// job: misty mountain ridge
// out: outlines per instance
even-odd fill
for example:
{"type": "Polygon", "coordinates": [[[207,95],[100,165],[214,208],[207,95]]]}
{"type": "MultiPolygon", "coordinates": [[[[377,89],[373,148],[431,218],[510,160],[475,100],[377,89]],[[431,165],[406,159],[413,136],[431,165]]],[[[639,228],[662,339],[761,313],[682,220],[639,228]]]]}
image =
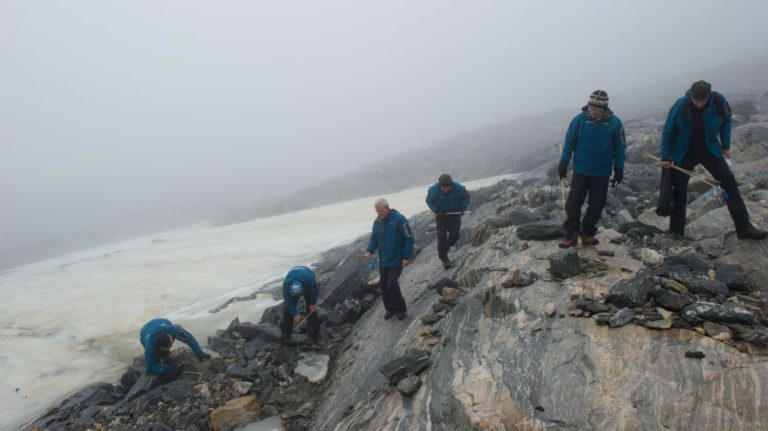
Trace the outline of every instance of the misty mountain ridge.
{"type": "MultiPolygon", "coordinates": [[[[527,171],[560,157],[560,147],[556,144],[561,143],[570,120],[580,111],[582,104],[567,109],[562,108],[515,118],[499,123],[465,132],[427,147],[376,161],[358,170],[331,178],[301,190],[289,196],[245,207],[215,220],[223,224],[290,212],[351,199],[390,193],[420,185],[433,183],[441,173],[449,173],[457,181],[468,181],[500,175],[527,171]]],[[[663,81],[629,91],[609,92],[611,107],[624,123],[643,120],[637,117],[662,116],[677,99],[698,79],[705,79],[713,84],[713,89],[726,95],[731,101],[753,97],[768,92],[768,54],[751,59],[719,65],[703,71],[678,75],[663,81]]],[[[593,89],[585,89],[585,103],[588,95],[593,89]]]]}
{"type": "MultiPolygon", "coordinates": [[[[169,211],[159,208],[146,210],[143,214],[122,222],[119,228],[112,227],[108,220],[97,217],[88,226],[96,231],[81,228],[74,234],[71,228],[32,243],[7,247],[0,258],[0,269],[6,269],[99,245],[208,221],[218,225],[231,224],[357,198],[380,195],[434,182],[441,173],[449,173],[459,182],[530,170],[559,157],[559,149],[554,145],[562,140],[570,120],[583,105],[576,104],[570,107],[513,118],[503,122],[471,130],[440,141],[430,146],[380,160],[374,160],[376,152],[371,150],[371,163],[364,167],[320,182],[282,197],[232,204],[223,196],[216,202],[195,202],[177,205],[169,211]]],[[[703,71],[680,74],[667,80],[628,91],[613,91],[608,88],[612,108],[625,124],[645,118],[663,116],[676,98],[683,94],[693,81],[703,78],[711,82],[715,90],[724,93],[730,101],[762,94],[768,89],[768,53],[749,60],[724,64],[703,71]]],[[[584,89],[584,101],[593,89],[584,89]]]]}

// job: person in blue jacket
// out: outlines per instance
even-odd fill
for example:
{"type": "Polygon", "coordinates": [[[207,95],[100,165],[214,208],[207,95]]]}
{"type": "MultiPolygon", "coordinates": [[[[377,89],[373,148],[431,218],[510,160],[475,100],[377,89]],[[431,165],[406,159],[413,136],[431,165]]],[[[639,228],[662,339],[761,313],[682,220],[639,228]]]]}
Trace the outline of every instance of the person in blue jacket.
{"type": "Polygon", "coordinates": [[[283,317],[281,323],[281,330],[283,339],[289,339],[292,333],[294,325],[298,325],[301,321],[301,315],[298,309],[298,299],[304,297],[305,311],[307,314],[307,335],[311,341],[317,343],[319,339],[319,331],[320,327],[317,302],[320,294],[315,275],[311,269],[305,266],[296,266],[291,268],[283,280],[283,286],[282,291],[284,302],[284,306],[283,317]]]}
{"type": "MultiPolygon", "coordinates": [[[[719,184],[727,196],[726,202],[739,239],[763,239],[768,236],[768,232],[756,228],[751,224],[746,206],[740,194],[736,180],[725,159],[730,159],[731,133],[732,124],[730,107],[724,96],[711,90],[711,84],[702,80],[694,83],[686,93],[676,101],[670,110],[662,132],[661,147],[661,168],[670,169],[673,164],[692,171],[700,162],[719,184]]],[[[673,197],[668,236],[674,239],[682,239],[686,221],[687,187],[690,177],[682,172],[672,170],[672,187],[673,197]]]]}
{"type": "Polygon", "coordinates": [[[624,129],[620,120],[608,107],[609,96],[602,90],[596,90],[590,95],[587,106],[582,108],[582,112],[574,117],[570,124],[566,135],[561,158],[558,168],[558,174],[561,179],[566,178],[568,166],[572,157],[574,161],[572,180],[565,206],[567,218],[563,225],[566,236],[559,245],[562,249],[576,245],[580,233],[583,246],[597,245],[598,241],[595,237],[597,231],[596,224],[601,217],[606,202],[611,168],[614,175],[612,182],[614,186],[622,182],[626,146],[624,129]],[[586,213],[581,220],[581,208],[586,199],[588,204],[586,213]]]}
{"type": "Polygon", "coordinates": [[[461,217],[468,208],[470,203],[470,197],[465,187],[459,183],[452,180],[450,174],[441,174],[437,182],[428,189],[426,202],[430,209],[435,215],[438,255],[445,269],[451,268],[452,264],[448,257],[449,248],[455,245],[459,238],[461,226],[461,217]]]}
{"type": "Polygon", "coordinates": [[[195,354],[199,361],[210,359],[211,355],[203,351],[196,340],[193,335],[184,329],[179,325],[172,324],[168,319],[156,318],[146,323],[142,328],[140,332],[140,341],[144,349],[144,360],[147,371],[152,374],[171,376],[175,376],[181,374],[182,370],[168,362],[172,347],[173,342],[177,339],[187,344],[195,354]]]}
{"type": "Polygon", "coordinates": [[[372,253],[378,249],[380,279],[379,284],[385,309],[384,319],[388,319],[396,315],[401,320],[407,317],[407,307],[401,292],[398,281],[403,269],[410,264],[414,245],[414,237],[406,217],[394,209],[390,209],[389,204],[385,199],[378,199],[374,206],[378,216],[373,223],[371,236],[366,251],[363,256],[366,261],[370,258],[372,253]]]}

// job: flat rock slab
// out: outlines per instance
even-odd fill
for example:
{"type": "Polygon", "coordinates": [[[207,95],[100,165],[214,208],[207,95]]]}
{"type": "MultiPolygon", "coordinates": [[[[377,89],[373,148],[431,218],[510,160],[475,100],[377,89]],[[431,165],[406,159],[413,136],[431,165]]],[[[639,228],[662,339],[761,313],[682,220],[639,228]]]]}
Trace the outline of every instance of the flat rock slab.
{"type": "Polygon", "coordinates": [[[305,376],[310,382],[315,383],[322,381],[327,376],[330,357],[328,355],[320,354],[306,354],[302,353],[299,357],[296,367],[294,370],[295,373],[305,376]]]}
{"type": "Polygon", "coordinates": [[[685,320],[692,321],[706,321],[722,323],[727,323],[746,324],[750,325],[755,323],[753,314],[747,310],[739,307],[730,307],[713,303],[697,303],[686,306],[682,311],[681,314],[685,320]]]}
{"type": "Polygon", "coordinates": [[[612,316],[609,320],[609,324],[611,328],[614,328],[624,326],[631,322],[634,316],[634,312],[629,308],[626,307],[621,309],[612,316]]]}
{"type": "Polygon", "coordinates": [[[691,291],[698,294],[703,294],[713,296],[721,296],[726,297],[730,295],[730,292],[726,284],[717,280],[712,280],[706,277],[695,274],[685,271],[671,271],[668,277],[683,284],[691,291]]]}

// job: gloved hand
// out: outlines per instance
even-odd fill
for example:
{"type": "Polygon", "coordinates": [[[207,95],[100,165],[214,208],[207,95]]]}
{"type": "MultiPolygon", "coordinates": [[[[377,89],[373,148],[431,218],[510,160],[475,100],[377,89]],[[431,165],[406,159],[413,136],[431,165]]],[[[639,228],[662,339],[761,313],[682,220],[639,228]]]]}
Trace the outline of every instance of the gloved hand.
{"type": "Polygon", "coordinates": [[[562,179],[566,178],[567,174],[567,170],[569,162],[570,161],[565,161],[561,160],[558,166],[558,175],[560,179],[562,179]]]}
{"type": "Polygon", "coordinates": [[[212,355],[206,352],[203,352],[201,356],[201,362],[205,360],[210,360],[212,357],[212,355]]]}
{"type": "Polygon", "coordinates": [[[174,366],[168,366],[169,370],[165,375],[169,377],[175,377],[179,376],[184,373],[183,372],[182,368],[174,366]]]}
{"type": "Polygon", "coordinates": [[[611,182],[612,187],[614,187],[621,183],[623,180],[623,169],[620,169],[614,168],[614,176],[611,182]]]}

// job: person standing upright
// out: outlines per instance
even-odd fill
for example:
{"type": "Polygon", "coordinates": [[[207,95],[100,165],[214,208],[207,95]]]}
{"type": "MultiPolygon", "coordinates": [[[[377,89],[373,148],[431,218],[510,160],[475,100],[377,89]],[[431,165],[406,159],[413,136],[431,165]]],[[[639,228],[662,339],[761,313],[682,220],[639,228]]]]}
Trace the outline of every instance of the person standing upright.
{"type": "Polygon", "coordinates": [[[410,264],[414,245],[414,237],[406,217],[394,209],[390,209],[388,202],[384,199],[378,199],[374,205],[377,215],[373,223],[371,236],[366,251],[363,256],[366,261],[370,258],[372,253],[378,249],[380,278],[379,284],[385,309],[384,319],[388,319],[396,315],[401,320],[407,316],[407,307],[401,292],[398,281],[403,269],[410,264]]]}
{"type": "Polygon", "coordinates": [[[569,125],[557,174],[562,179],[566,178],[568,166],[572,157],[574,161],[573,173],[570,189],[565,204],[567,218],[563,225],[566,234],[559,244],[560,248],[568,248],[577,244],[579,233],[584,246],[597,245],[598,241],[595,237],[597,231],[596,224],[600,219],[606,202],[608,186],[612,167],[614,176],[612,182],[614,186],[622,182],[626,146],[624,130],[621,121],[608,107],[609,96],[602,90],[596,90],[589,96],[588,105],[582,108],[582,112],[575,116],[569,125]],[[581,208],[586,199],[588,204],[586,213],[581,220],[581,208]]]}
{"type": "MultiPolygon", "coordinates": [[[[726,195],[727,206],[739,239],[763,239],[768,236],[768,232],[756,228],[751,224],[746,206],[741,196],[734,176],[725,160],[730,157],[731,135],[731,109],[724,95],[711,91],[711,83],[701,80],[692,84],[691,88],[672,105],[663,129],[661,143],[661,168],[670,169],[674,164],[690,171],[700,163],[720,184],[726,195]]],[[[674,239],[682,239],[686,222],[687,188],[690,177],[686,173],[672,170],[673,207],[670,216],[668,236],[674,239]]]]}
{"type": "Polygon", "coordinates": [[[437,182],[428,189],[426,203],[435,215],[438,255],[445,269],[451,268],[452,264],[448,257],[449,248],[455,245],[459,238],[461,226],[461,217],[468,208],[470,203],[470,197],[465,187],[457,182],[453,181],[449,174],[441,174],[437,182]]]}

